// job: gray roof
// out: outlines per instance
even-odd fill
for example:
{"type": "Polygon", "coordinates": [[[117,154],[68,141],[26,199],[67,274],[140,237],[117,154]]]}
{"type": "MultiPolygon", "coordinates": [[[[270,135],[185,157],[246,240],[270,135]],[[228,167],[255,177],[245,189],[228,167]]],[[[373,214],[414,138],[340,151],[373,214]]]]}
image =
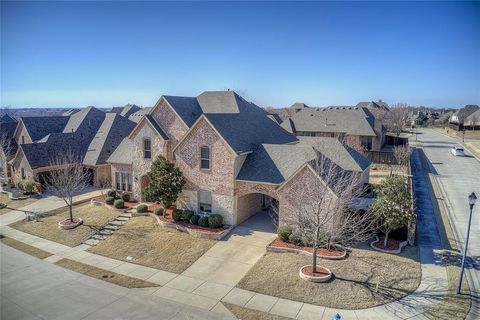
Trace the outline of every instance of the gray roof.
{"type": "Polygon", "coordinates": [[[377,136],[373,130],[374,122],[373,115],[365,108],[350,107],[344,106],[334,106],[325,108],[311,108],[301,110],[282,123],[281,126],[291,133],[300,131],[311,132],[325,132],[344,133],[352,135],[371,136],[377,136]]]}
{"type": "Polygon", "coordinates": [[[1,146],[4,152],[9,151],[9,155],[13,155],[16,151],[18,146],[14,138],[14,135],[17,124],[16,120],[7,114],[4,114],[0,119],[0,137],[3,141],[1,146]]]}
{"type": "Polygon", "coordinates": [[[96,165],[105,163],[110,155],[135,126],[135,123],[119,115],[112,113],[107,114],[93,107],[83,109],[71,116],[66,127],[63,132],[56,132],[45,135],[38,143],[20,145],[32,169],[49,166],[53,156],[66,150],[70,150],[79,156],[83,164],[88,165],[96,165]]]}
{"type": "Polygon", "coordinates": [[[387,103],[381,100],[377,101],[372,101],[364,102],[360,102],[355,106],[359,108],[378,109],[383,109],[389,111],[390,109],[390,108],[387,103]]]}
{"type": "Polygon", "coordinates": [[[122,116],[127,118],[131,115],[141,110],[141,108],[134,104],[128,104],[122,107],[112,107],[112,108],[109,112],[118,114],[122,116]]]}
{"type": "Polygon", "coordinates": [[[458,117],[458,122],[463,124],[464,120],[473,113],[480,109],[478,105],[466,105],[466,106],[460,109],[453,114],[453,115],[458,117]]]}
{"type": "Polygon", "coordinates": [[[69,116],[42,116],[38,117],[20,117],[23,124],[29,135],[34,142],[39,140],[43,138],[47,135],[53,133],[59,133],[63,131],[66,125],[69,120],[69,116]]]}
{"type": "Polygon", "coordinates": [[[248,155],[237,177],[238,180],[242,180],[280,184],[288,179],[302,166],[306,163],[312,163],[317,158],[319,153],[334,162],[340,168],[345,171],[354,172],[362,172],[371,165],[370,161],[351,148],[343,144],[335,138],[313,138],[305,140],[301,139],[299,143],[291,145],[267,144],[263,144],[259,146],[252,153],[248,155]]]}
{"type": "Polygon", "coordinates": [[[160,126],[154,118],[150,115],[145,115],[146,120],[148,120],[152,125],[155,130],[161,135],[164,140],[168,140],[169,138],[168,136],[160,126]]]}
{"type": "Polygon", "coordinates": [[[128,116],[128,119],[136,123],[139,123],[143,117],[151,111],[152,107],[144,107],[139,110],[133,113],[128,116]]]}
{"type": "Polygon", "coordinates": [[[250,151],[258,144],[267,143],[278,144],[295,142],[296,138],[279,126],[276,122],[269,118],[268,113],[263,109],[252,103],[245,100],[233,91],[211,91],[200,94],[197,98],[191,97],[185,97],[163,96],[177,113],[190,128],[202,114],[206,117],[224,139],[235,152],[240,153],[250,151]]]}
{"type": "Polygon", "coordinates": [[[165,96],[163,96],[188,127],[191,127],[200,116],[203,112],[196,98],[194,97],[165,96]]]}
{"type": "Polygon", "coordinates": [[[467,121],[480,121],[480,109],[478,109],[478,110],[472,113],[464,119],[467,121]]]}
{"type": "Polygon", "coordinates": [[[128,135],[132,131],[135,126],[135,123],[115,113],[107,113],[103,122],[94,137],[89,144],[88,149],[83,160],[83,164],[92,166],[106,163],[107,160],[117,147],[128,135]]]}
{"type": "Polygon", "coordinates": [[[81,110],[79,109],[70,109],[68,110],[63,112],[62,115],[63,116],[70,116],[75,113],[81,110]]]}
{"type": "Polygon", "coordinates": [[[290,109],[299,110],[307,108],[311,108],[309,106],[304,103],[297,102],[295,103],[288,108],[290,109]]]}
{"type": "Polygon", "coordinates": [[[108,163],[127,164],[132,164],[133,160],[133,155],[134,145],[132,140],[128,138],[126,138],[122,140],[122,141],[115,150],[110,156],[107,160],[108,163]]]}

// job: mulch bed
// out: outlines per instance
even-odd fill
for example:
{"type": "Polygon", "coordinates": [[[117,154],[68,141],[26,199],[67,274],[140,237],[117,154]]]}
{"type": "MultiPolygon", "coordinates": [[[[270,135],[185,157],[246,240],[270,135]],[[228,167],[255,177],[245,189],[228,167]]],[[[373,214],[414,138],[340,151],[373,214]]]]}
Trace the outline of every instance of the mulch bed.
{"type": "Polygon", "coordinates": [[[387,244],[388,245],[384,246],[384,239],[383,237],[378,239],[380,240],[371,244],[376,248],[384,250],[394,251],[395,250],[399,250],[401,241],[393,239],[389,239],[387,240],[387,244]]]}
{"type": "Polygon", "coordinates": [[[302,269],[303,274],[313,277],[322,277],[330,274],[330,272],[324,268],[317,265],[316,272],[313,272],[313,268],[312,266],[308,266],[302,269]]]}
{"type": "Polygon", "coordinates": [[[176,224],[183,227],[202,233],[209,234],[219,234],[223,232],[229,228],[224,226],[218,228],[200,227],[202,226],[194,225],[190,224],[183,221],[175,221],[169,216],[159,216],[158,218],[163,221],[166,222],[176,224]]]}
{"type": "Polygon", "coordinates": [[[66,219],[59,222],[59,224],[66,226],[78,224],[81,220],[78,218],[74,217],[72,220],[69,218],[66,219]]]}
{"type": "MultiPolygon", "coordinates": [[[[290,243],[285,242],[277,238],[272,242],[269,246],[282,249],[283,248],[289,249],[293,249],[306,252],[311,254],[313,253],[313,249],[312,247],[300,246],[290,243]]],[[[330,250],[329,250],[325,248],[318,248],[317,251],[317,255],[319,256],[336,257],[341,257],[344,253],[344,251],[337,247],[334,247],[330,250]]]]}

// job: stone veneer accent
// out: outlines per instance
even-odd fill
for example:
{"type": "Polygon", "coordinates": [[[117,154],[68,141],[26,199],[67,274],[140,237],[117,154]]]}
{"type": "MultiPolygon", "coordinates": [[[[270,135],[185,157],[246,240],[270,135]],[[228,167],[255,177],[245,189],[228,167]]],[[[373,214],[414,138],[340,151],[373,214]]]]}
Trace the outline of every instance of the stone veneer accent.
{"type": "Polygon", "coordinates": [[[134,148],[133,152],[132,171],[133,180],[132,191],[134,199],[141,200],[142,198],[142,193],[140,181],[142,176],[146,175],[150,169],[152,161],[159,155],[164,155],[165,142],[155,130],[151,126],[147,121],[144,121],[142,125],[136,128],[131,138],[133,142],[134,148]],[[144,159],[143,150],[143,141],[146,139],[151,139],[152,155],[151,159],[144,159]]]}
{"type": "Polygon", "coordinates": [[[16,186],[21,180],[22,182],[21,173],[21,168],[24,168],[25,176],[25,181],[34,181],[35,174],[34,173],[24,155],[22,151],[20,151],[18,156],[12,166],[13,170],[12,171],[12,180],[16,186]]]}

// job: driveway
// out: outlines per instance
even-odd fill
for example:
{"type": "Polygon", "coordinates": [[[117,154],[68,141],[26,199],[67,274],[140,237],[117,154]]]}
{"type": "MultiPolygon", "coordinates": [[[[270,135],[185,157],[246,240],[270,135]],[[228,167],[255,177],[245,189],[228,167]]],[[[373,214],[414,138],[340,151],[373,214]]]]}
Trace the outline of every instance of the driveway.
{"type": "MultiPolygon", "coordinates": [[[[469,209],[467,199],[468,195],[473,191],[480,196],[480,162],[473,157],[454,157],[449,150],[452,146],[461,142],[460,138],[454,138],[444,135],[437,131],[429,129],[423,129],[418,138],[423,144],[425,154],[428,158],[445,197],[450,221],[453,229],[457,236],[463,251],[464,242],[466,237],[468,223],[469,209]]],[[[469,261],[469,272],[472,290],[478,298],[480,294],[480,231],[480,201],[477,201],[473,214],[468,254],[471,258],[469,261]]]]}
{"type": "Polygon", "coordinates": [[[154,319],[230,319],[232,318],[215,313],[181,304],[142,292],[142,289],[127,289],[103,281],[88,277],[43,261],[4,245],[0,244],[1,257],[0,308],[1,320],[40,319],[154,319]]]}
{"type": "Polygon", "coordinates": [[[224,240],[218,242],[186,270],[181,274],[188,277],[213,282],[232,287],[236,285],[261,257],[262,257],[266,250],[266,245],[276,238],[276,228],[270,216],[265,212],[261,212],[254,215],[250,218],[233,229],[224,240]]]}

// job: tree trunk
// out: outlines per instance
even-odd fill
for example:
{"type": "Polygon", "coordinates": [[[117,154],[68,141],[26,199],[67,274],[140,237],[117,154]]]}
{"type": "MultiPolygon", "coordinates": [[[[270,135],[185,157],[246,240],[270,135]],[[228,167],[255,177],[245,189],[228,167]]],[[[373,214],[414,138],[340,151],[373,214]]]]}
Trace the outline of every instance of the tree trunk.
{"type": "Polygon", "coordinates": [[[316,270],[317,264],[317,248],[316,244],[313,248],[313,258],[312,269],[313,273],[315,273],[318,271],[316,270]]]}
{"type": "Polygon", "coordinates": [[[384,248],[386,248],[388,241],[388,234],[390,233],[386,232],[385,234],[384,241],[384,248]]]}

